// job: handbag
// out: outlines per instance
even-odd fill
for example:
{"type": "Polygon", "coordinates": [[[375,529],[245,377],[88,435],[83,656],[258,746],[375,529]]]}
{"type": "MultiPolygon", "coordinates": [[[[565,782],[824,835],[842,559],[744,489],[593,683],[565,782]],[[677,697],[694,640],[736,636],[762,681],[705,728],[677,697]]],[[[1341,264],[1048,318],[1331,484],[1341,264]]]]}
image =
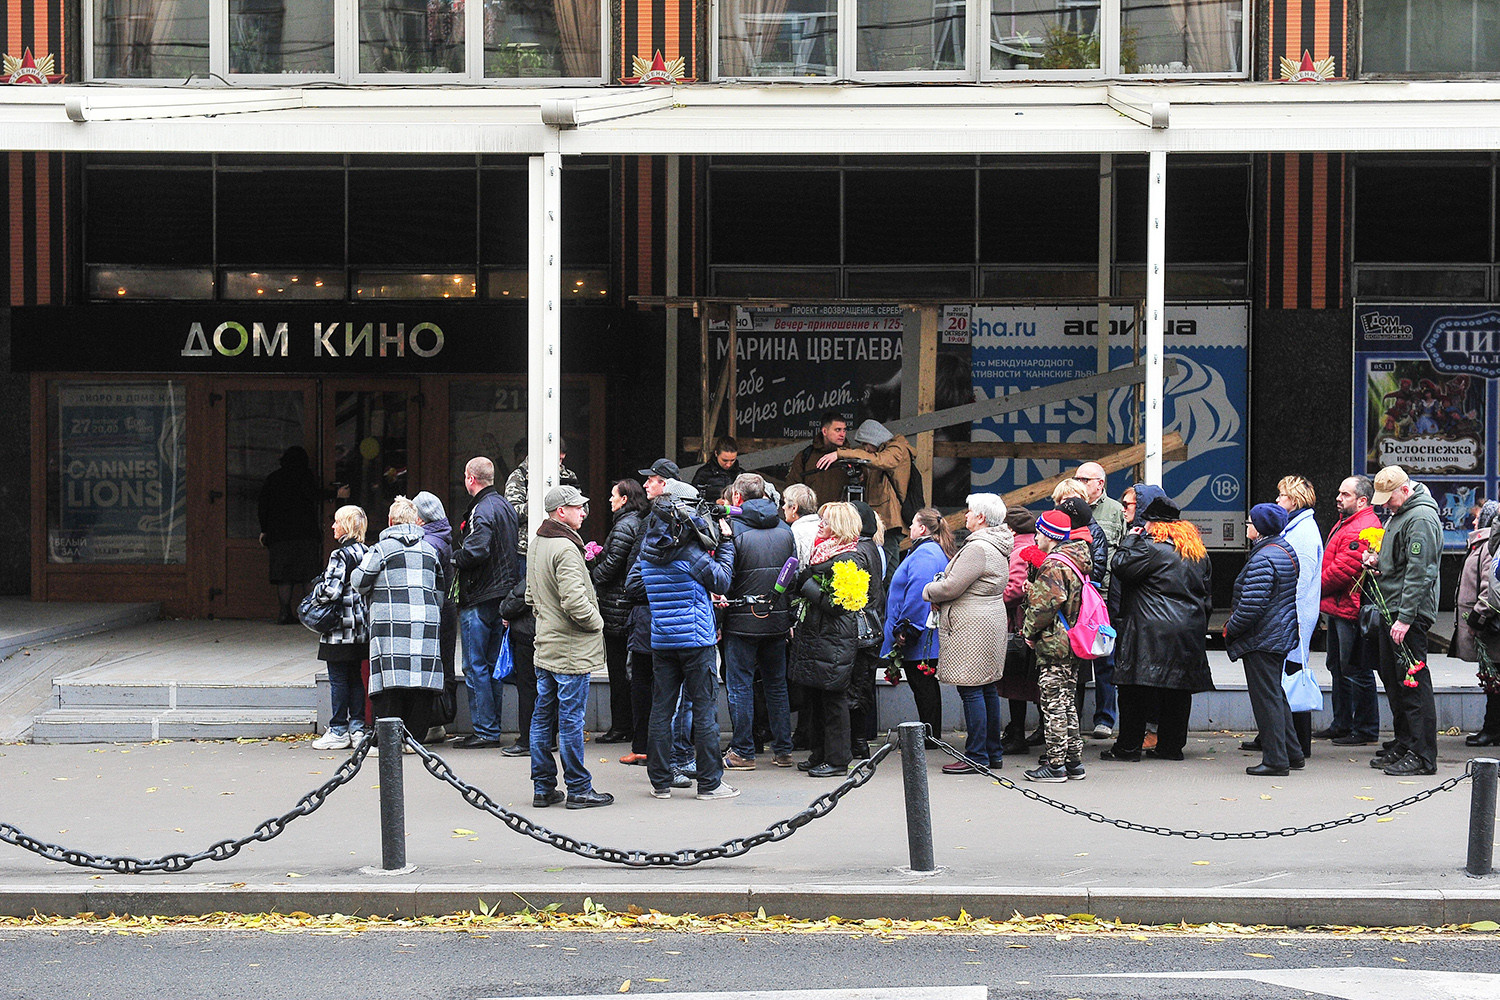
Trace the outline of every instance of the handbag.
{"type": "Polygon", "coordinates": [[[879,623],[872,609],[865,608],[857,612],[857,647],[863,649],[875,648],[882,645],[884,637],[879,623]]]}
{"type": "Polygon", "coordinates": [[[1323,695],[1311,669],[1304,665],[1303,668],[1290,675],[1283,673],[1282,684],[1291,712],[1304,712],[1323,711],[1323,695]]]}
{"type": "MultiPolygon", "coordinates": [[[[343,607],[342,602],[352,568],[346,559],[343,581],[338,593],[331,598],[323,596],[323,578],[321,574],[309,584],[307,593],[298,605],[297,612],[298,620],[308,629],[320,635],[327,635],[339,629],[343,623],[343,607]]],[[[361,617],[359,604],[354,607],[356,622],[361,617]]]]}

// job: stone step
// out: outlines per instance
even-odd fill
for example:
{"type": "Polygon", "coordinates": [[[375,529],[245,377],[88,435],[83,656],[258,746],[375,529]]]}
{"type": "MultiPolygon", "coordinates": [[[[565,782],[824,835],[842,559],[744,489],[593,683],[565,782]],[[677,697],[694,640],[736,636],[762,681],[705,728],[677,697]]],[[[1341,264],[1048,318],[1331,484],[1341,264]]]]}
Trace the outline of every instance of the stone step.
{"type": "Polygon", "coordinates": [[[316,711],[312,709],[252,709],[240,708],[183,710],[59,708],[39,715],[33,722],[32,743],[51,743],[140,742],[158,739],[216,739],[263,738],[315,731],[316,711]]]}
{"type": "Polygon", "coordinates": [[[177,683],[171,682],[106,683],[60,679],[54,681],[54,707],[63,709],[108,708],[150,710],[314,710],[317,700],[317,688],[313,682],[299,685],[238,683],[230,684],[177,683]]]}

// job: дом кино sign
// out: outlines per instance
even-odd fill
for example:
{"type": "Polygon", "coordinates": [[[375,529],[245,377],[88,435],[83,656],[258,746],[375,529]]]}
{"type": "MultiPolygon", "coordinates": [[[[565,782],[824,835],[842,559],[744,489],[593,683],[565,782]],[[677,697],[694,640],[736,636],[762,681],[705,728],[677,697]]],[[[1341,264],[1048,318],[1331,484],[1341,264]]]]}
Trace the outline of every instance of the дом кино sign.
{"type": "MultiPolygon", "coordinates": [[[[413,303],[377,304],[252,303],[98,304],[12,309],[12,370],[21,371],[155,372],[245,374],[422,374],[526,370],[526,310],[512,305],[413,303]]],[[[575,309],[567,319],[589,311],[575,309]]]]}

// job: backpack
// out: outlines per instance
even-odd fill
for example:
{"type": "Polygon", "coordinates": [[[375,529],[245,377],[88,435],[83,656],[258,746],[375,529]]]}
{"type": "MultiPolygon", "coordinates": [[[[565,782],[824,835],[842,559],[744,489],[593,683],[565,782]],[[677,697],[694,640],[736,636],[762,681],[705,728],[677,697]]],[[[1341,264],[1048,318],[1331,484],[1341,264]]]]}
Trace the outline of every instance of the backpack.
{"type": "Polygon", "coordinates": [[[1078,570],[1071,561],[1061,556],[1048,555],[1045,559],[1065,565],[1081,583],[1081,595],[1080,612],[1076,622],[1071,627],[1059,610],[1058,619],[1069,637],[1069,643],[1073,653],[1082,659],[1090,660],[1103,658],[1112,654],[1115,647],[1116,631],[1111,624],[1106,604],[1092,580],[1081,576],[1078,570]]]}
{"type": "MultiPolygon", "coordinates": [[[[900,496],[900,508],[903,525],[909,525],[917,512],[924,507],[924,484],[913,455],[909,460],[909,472],[908,485],[905,494],[900,496]]],[[[891,470],[881,470],[884,475],[889,478],[893,491],[897,491],[897,479],[891,470]]]]}

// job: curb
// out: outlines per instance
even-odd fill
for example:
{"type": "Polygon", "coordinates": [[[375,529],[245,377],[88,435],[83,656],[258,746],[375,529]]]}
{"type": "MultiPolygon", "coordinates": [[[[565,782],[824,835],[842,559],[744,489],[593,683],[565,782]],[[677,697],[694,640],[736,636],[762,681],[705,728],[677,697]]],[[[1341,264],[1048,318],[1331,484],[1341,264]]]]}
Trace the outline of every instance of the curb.
{"type": "Polygon", "coordinates": [[[1090,913],[1102,919],[1143,924],[1223,922],[1296,928],[1314,926],[1437,926],[1500,919],[1500,881],[1490,887],[1447,890],[1328,890],[1237,892],[1211,889],[1051,888],[1019,887],[917,887],[897,884],[826,889],[790,886],[715,885],[653,889],[603,884],[562,890],[553,885],[497,884],[391,886],[387,884],[146,887],[130,889],[56,887],[0,888],[0,916],[106,914],[148,916],[185,916],[221,912],[293,912],[408,918],[477,910],[481,900],[505,913],[557,904],[564,912],[582,912],[585,897],[610,911],[625,912],[632,906],[674,914],[767,913],[814,920],[834,915],[847,919],[957,917],[961,909],[971,917],[1003,921],[1015,915],[1090,913]]]}

